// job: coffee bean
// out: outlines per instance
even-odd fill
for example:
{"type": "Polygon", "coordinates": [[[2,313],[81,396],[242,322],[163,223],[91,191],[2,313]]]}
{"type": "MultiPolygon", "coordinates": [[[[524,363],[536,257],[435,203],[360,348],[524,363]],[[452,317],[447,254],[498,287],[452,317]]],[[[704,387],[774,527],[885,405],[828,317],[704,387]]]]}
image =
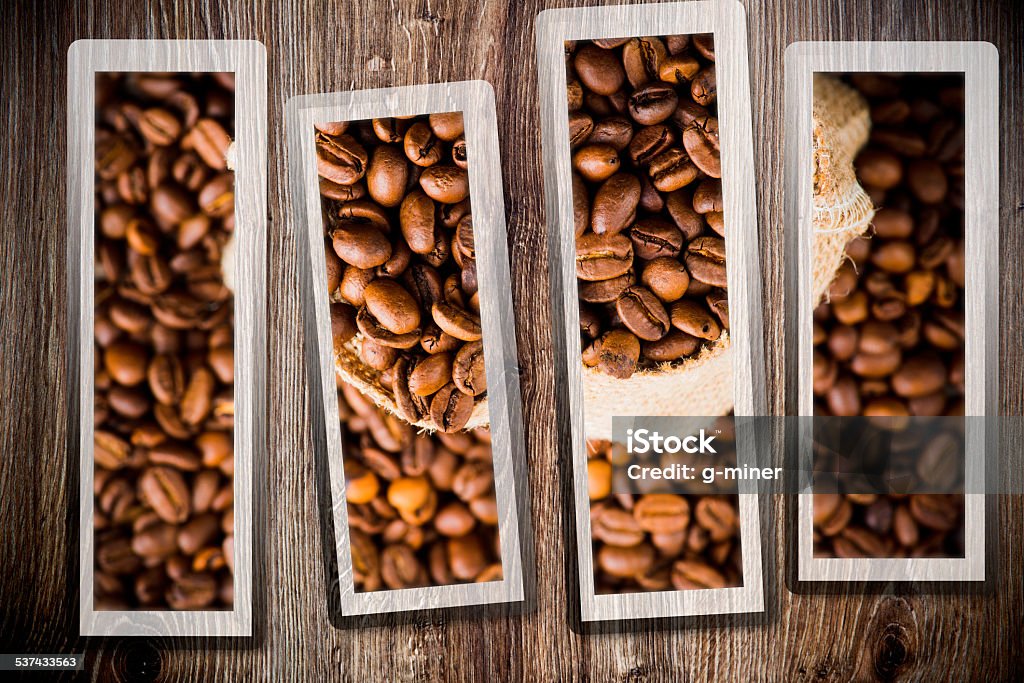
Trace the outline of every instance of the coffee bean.
{"type": "Polygon", "coordinates": [[[400,335],[412,332],[420,326],[420,310],[418,304],[409,292],[396,281],[387,279],[378,279],[369,283],[364,290],[364,301],[369,313],[384,327],[390,332],[400,335]]]}
{"type": "Polygon", "coordinates": [[[602,545],[597,554],[597,563],[601,570],[612,576],[620,578],[632,578],[648,570],[655,561],[655,550],[648,544],[643,543],[629,547],[622,547],[614,545],[602,545]]]}
{"type": "Polygon", "coordinates": [[[720,144],[718,122],[718,118],[709,116],[697,119],[684,129],[682,137],[684,148],[695,166],[712,178],[721,178],[720,144]]]}
{"type": "Polygon", "coordinates": [[[644,357],[653,362],[672,362],[691,355],[697,350],[700,340],[693,336],[672,328],[659,340],[643,343],[642,350],[644,357]]]}
{"type": "Polygon", "coordinates": [[[678,95],[670,83],[655,82],[639,87],[629,98],[629,112],[632,118],[642,125],[654,125],[668,119],[676,108],[678,101],[678,95]]]}
{"type": "Polygon", "coordinates": [[[450,142],[457,140],[464,132],[464,122],[462,112],[440,112],[431,114],[428,117],[430,129],[443,141],[450,142]]]}
{"type": "Polygon", "coordinates": [[[385,207],[397,206],[402,200],[404,196],[408,177],[408,168],[405,153],[395,146],[389,145],[380,145],[374,149],[366,173],[367,190],[371,198],[379,204],[385,207]]]}
{"type": "Polygon", "coordinates": [[[590,281],[608,280],[623,275],[633,266],[633,243],[626,237],[619,234],[601,234],[587,233],[576,240],[576,274],[581,280],[590,281]]]}
{"type": "Polygon", "coordinates": [[[447,204],[455,204],[465,199],[469,194],[469,182],[466,170],[455,166],[436,165],[428,168],[421,174],[419,182],[422,189],[431,199],[447,204]]]}
{"type": "Polygon", "coordinates": [[[624,378],[630,377],[635,370],[640,354],[640,342],[633,333],[620,329],[613,329],[607,332],[594,342],[593,348],[596,359],[596,365],[605,373],[613,377],[624,378]]]}
{"type": "Polygon", "coordinates": [[[617,173],[604,182],[596,192],[591,208],[591,227],[597,235],[618,233],[625,229],[633,220],[640,197],[641,183],[633,174],[617,173]]]}
{"type": "MultiPolygon", "coordinates": [[[[655,125],[643,128],[633,137],[628,146],[630,158],[635,166],[644,166],[648,164],[657,156],[668,149],[675,141],[675,135],[669,127],[664,125],[655,125]]],[[[590,177],[586,179],[593,181],[590,177]]]]}
{"type": "Polygon", "coordinates": [[[656,296],[644,287],[633,286],[626,289],[619,297],[616,302],[616,310],[624,325],[638,337],[643,340],[652,341],[659,339],[668,332],[671,322],[670,317],[656,296]]]}
{"type": "Polygon", "coordinates": [[[672,325],[677,329],[698,338],[712,341],[718,339],[721,334],[721,327],[711,314],[699,304],[691,300],[684,299],[674,303],[671,308],[670,316],[672,325]]]}
{"type": "Polygon", "coordinates": [[[678,257],[683,244],[682,234],[674,225],[660,218],[649,218],[636,222],[629,230],[629,235],[634,247],[634,255],[645,261],[650,261],[663,257],[678,257]]]}
{"type": "Polygon", "coordinates": [[[470,342],[479,340],[482,335],[479,317],[470,312],[442,301],[434,304],[431,310],[434,322],[446,333],[458,339],[470,342]]]}
{"type": "Polygon", "coordinates": [[[699,590],[723,588],[729,585],[727,579],[719,572],[707,563],[696,561],[681,560],[674,563],[672,567],[672,585],[678,590],[688,590],[695,589],[699,590]]]}
{"type": "Polygon", "coordinates": [[[577,149],[573,156],[573,166],[576,171],[587,180],[591,182],[599,182],[608,178],[619,170],[619,161],[618,152],[612,147],[608,145],[588,145],[577,149]]]}
{"type": "Polygon", "coordinates": [[[665,302],[672,302],[681,298],[686,292],[690,282],[689,274],[683,264],[671,256],[662,256],[651,259],[645,266],[640,278],[644,285],[660,299],[665,302]]]}
{"type": "Polygon", "coordinates": [[[483,349],[483,345],[481,341],[466,343],[455,356],[451,371],[452,379],[457,387],[464,393],[473,396],[479,396],[486,391],[487,385],[483,349]]]}
{"type": "Polygon", "coordinates": [[[392,256],[392,246],[385,235],[376,227],[368,225],[353,223],[348,223],[340,226],[331,232],[334,249],[338,257],[347,263],[358,268],[367,269],[382,265],[392,256]]]}
{"type": "Polygon", "coordinates": [[[214,118],[202,118],[195,123],[188,135],[188,145],[196,152],[206,165],[215,170],[222,171],[226,169],[226,152],[231,142],[229,132],[214,118]]]}
{"type": "Polygon", "coordinates": [[[330,181],[339,185],[348,186],[363,178],[367,171],[369,156],[361,144],[349,135],[343,134],[336,136],[320,133],[316,136],[317,166],[319,175],[330,181]]]}
{"type": "Polygon", "coordinates": [[[628,147],[632,148],[633,132],[633,124],[623,116],[612,116],[597,122],[592,122],[591,131],[586,141],[593,145],[606,144],[621,152],[628,147]]]}
{"type": "Polygon", "coordinates": [[[450,383],[437,392],[431,400],[430,407],[430,417],[440,430],[447,432],[456,431],[463,428],[467,423],[472,413],[474,402],[472,395],[461,392],[454,383],[450,383]]]}
{"type": "Polygon", "coordinates": [[[715,101],[717,96],[716,75],[715,67],[713,64],[704,68],[694,76],[690,84],[690,92],[693,99],[697,104],[704,107],[708,107],[715,101]]]}
{"type": "Polygon", "coordinates": [[[690,509],[689,504],[684,497],[673,494],[650,494],[642,496],[634,505],[633,514],[640,528],[653,534],[670,534],[685,531],[689,524],[690,509]]]}
{"type": "Polygon", "coordinates": [[[611,95],[617,92],[625,81],[625,69],[614,53],[609,50],[603,49],[594,45],[585,45],[575,54],[574,63],[575,70],[582,84],[589,90],[599,95],[611,95]]]}
{"type": "Polygon", "coordinates": [[[417,166],[428,167],[437,163],[441,160],[443,152],[437,136],[427,123],[418,122],[410,126],[404,137],[404,151],[407,158],[417,166]]]}
{"type": "Polygon", "coordinates": [[[654,187],[658,190],[664,192],[671,192],[682,188],[694,181],[698,175],[699,171],[685,152],[678,148],[670,148],[652,159],[649,166],[650,177],[654,187]]]}

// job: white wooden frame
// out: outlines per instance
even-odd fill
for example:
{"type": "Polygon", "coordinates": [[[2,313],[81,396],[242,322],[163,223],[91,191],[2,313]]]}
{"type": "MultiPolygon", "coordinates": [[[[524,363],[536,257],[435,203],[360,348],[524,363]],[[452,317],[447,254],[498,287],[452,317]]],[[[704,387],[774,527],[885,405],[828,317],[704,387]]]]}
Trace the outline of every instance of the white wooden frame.
{"type": "MultiPolygon", "coordinates": [[[[765,397],[760,281],[745,12],[737,0],[704,0],[695,2],[547,10],[538,15],[536,34],[541,100],[545,184],[555,332],[565,355],[569,394],[578,573],[582,620],[594,621],[763,611],[763,597],[758,499],[754,482],[740,482],[740,503],[743,585],[735,588],[600,595],[595,594],[588,488],[577,283],[576,279],[570,156],[563,42],[604,38],[712,33],[715,37],[724,209],[729,235],[726,241],[736,416],[764,415],[765,397]]],[[[736,434],[739,462],[755,447],[753,430],[736,434]]]]}
{"type": "Polygon", "coordinates": [[[300,254],[305,253],[307,312],[307,344],[316,346],[309,351],[311,384],[319,405],[312,411],[325,422],[317,433],[326,436],[342,612],[345,616],[522,601],[524,596],[520,532],[529,513],[528,506],[517,502],[516,493],[526,479],[514,319],[512,306],[496,113],[493,89],[484,80],[292,97],[287,104],[290,181],[298,234],[302,240],[300,254]],[[341,428],[338,414],[328,295],[322,284],[326,281],[321,204],[316,163],[314,123],[366,120],[377,117],[407,116],[456,111],[463,112],[467,145],[486,370],[503,578],[499,581],[368,592],[355,591],[349,538],[341,428]]]}
{"type": "MultiPolygon", "coordinates": [[[[966,86],[965,196],[966,300],[966,384],[965,558],[869,559],[814,558],[813,553],[812,493],[802,491],[798,496],[798,581],[983,581],[985,577],[985,514],[984,489],[986,456],[997,454],[996,427],[982,418],[996,417],[998,402],[999,270],[999,128],[998,51],[988,42],[893,42],[803,42],[791,44],[785,52],[786,102],[786,208],[787,258],[792,276],[787,291],[793,324],[788,331],[796,336],[798,415],[813,416],[812,373],[812,314],[815,302],[809,300],[813,249],[811,128],[814,72],[963,72],[966,86]]],[[[799,456],[805,471],[812,471],[810,420],[800,420],[799,456]]]]}
{"type": "Polygon", "coordinates": [[[79,628],[81,635],[153,636],[249,636],[252,632],[252,527],[253,453],[264,444],[266,166],[266,53],[263,45],[255,41],[147,40],[78,40],[68,51],[68,251],[69,347],[73,356],[68,363],[79,374],[77,387],[80,478],[79,628]],[[187,611],[163,610],[102,611],[94,610],[93,450],[94,434],[94,382],[93,371],[94,271],[95,76],[99,72],[147,72],[234,72],[236,81],[235,234],[234,280],[236,284],[234,365],[235,385],[234,470],[234,600],[232,609],[187,611]]]}

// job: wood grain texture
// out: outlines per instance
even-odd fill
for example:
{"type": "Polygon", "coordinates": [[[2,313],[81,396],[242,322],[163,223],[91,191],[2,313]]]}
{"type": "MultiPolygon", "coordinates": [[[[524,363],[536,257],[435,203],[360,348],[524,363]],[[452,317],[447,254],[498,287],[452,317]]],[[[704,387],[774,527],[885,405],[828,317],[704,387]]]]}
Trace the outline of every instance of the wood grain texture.
{"type": "MultiPolygon", "coordinates": [[[[0,568],[0,646],[4,651],[65,652],[87,650],[93,680],[691,680],[1014,680],[1024,677],[1024,532],[1022,497],[998,496],[997,547],[989,593],[931,595],[888,592],[848,595],[790,593],[784,501],[771,500],[773,526],[765,531],[766,563],[766,616],[703,620],[692,625],[639,623],[627,631],[582,634],[573,628],[573,587],[566,577],[575,563],[568,530],[566,395],[554,384],[533,29],[537,12],[556,3],[534,0],[515,4],[418,0],[365,1],[291,0],[262,3],[214,0],[177,7],[139,2],[77,3],[67,1],[14,4],[4,19],[1,71],[8,126],[0,148],[2,228],[0,298],[0,387],[6,400],[0,415],[0,568]],[[77,632],[76,497],[78,475],[66,439],[66,357],[65,166],[64,121],[67,47],[79,38],[254,38],[267,44],[269,69],[268,444],[254,459],[257,487],[255,594],[258,636],[249,641],[78,639],[77,632]],[[317,489],[305,375],[298,257],[286,176],[283,106],[291,95],[474,78],[490,80],[496,91],[518,338],[538,577],[534,600],[523,616],[454,613],[417,615],[414,619],[334,625],[321,527],[331,517],[317,489]]],[[[748,23],[769,392],[775,412],[784,410],[783,297],[783,49],[794,40],[990,40],[999,48],[1001,65],[1001,259],[1003,283],[1024,281],[1024,206],[1019,169],[1024,163],[1023,11],[1011,0],[969,3],[871,0],[746,0],[748,23]]],[[[1024,289],[1005,283],[1001,302],[1001,412],[1020,415],[1024,406],[1024,289]]],[[[1020,443],[1003,441],[1004,462],[1019,463],[1020,443]]]]}

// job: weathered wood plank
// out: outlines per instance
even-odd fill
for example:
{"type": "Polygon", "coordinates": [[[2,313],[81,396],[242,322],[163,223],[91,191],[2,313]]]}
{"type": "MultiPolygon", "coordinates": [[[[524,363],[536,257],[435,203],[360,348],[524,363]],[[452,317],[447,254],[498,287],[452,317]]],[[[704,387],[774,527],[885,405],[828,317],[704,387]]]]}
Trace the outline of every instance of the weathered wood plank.
{"type": "MultiPolygon", "coordinates": [[[[3,21],[2,79],[8,110],[5,142],[0,145],[0,226],[1,391],[6,398],[0,417],[0,568],[0,643],[5,651],[90,651],[89,666],[97,680],[257,680],[300,677],[317,680],[703,680],[862,680],[888,674],[907,680],[1013,680],[1024,676],[1024,553],[1024,499],[999,496],[998,549],[992,593],[981,595],[796,595],[785,583],[788,557],[781,500],[770,501],[776,528],[764,530],[764,545],[781,549],[765,558],[767,616],[700,622],[692,629],[643,624],[628,632],[582,635],[570,627],[574,604],[565,578],[576,562],[566,549],[568,450],[565,395],[554,383],[533,30],[537,11],[570,2],[479,3],[427,0],[352,1],[292,0],[263,4],[215,0],[186,7],[143,3],[18,3],[3,21]],[[80,37],[255,38],[266,43],[269,58],[268,445],[254,462],[266,472],[257,482],[256,534],[266,540],[255,556],[258,637],[252,642],[91,640],[77,638],[75,555],[77,469],[66,451],[65,370],[64,131],[67,46],[80,37]],[[469,78],[491,80],[497,99],[522,385],[538,574],[536,598],[523,616],[425,615],[406,621],[332,625],[320,527],[330,519],[318,498],[307,402],[298,262],[286,175],[283,106],[290,95],[469,78]]],[[[776,413],[784,411],[782,334],[783,50],[793,40],[911,39],[990,40],[1000,49],[1002,89],[1002,270],[1005,283],[1024,281],[1024,224],[1018,169],[1024,164],[1024,12],[1011,0],[972,4],[869,0],[746,0],[763,276],[769,395],[776,413]]],[[[1001,405],[1004,414],[1024,411],[1024,289],[1006,284],[1002,298],[1001,405]]],[[[1004,459],[1021,450],[1019,443],[1003,443],[1004,459]]]]}

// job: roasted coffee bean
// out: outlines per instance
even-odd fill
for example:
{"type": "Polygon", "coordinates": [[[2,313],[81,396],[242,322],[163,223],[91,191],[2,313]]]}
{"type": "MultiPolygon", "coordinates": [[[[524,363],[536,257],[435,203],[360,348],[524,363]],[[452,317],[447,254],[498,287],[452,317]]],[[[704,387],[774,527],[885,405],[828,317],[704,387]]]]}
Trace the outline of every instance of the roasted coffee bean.
{"type": "Polygon", "coordinates": [[[681,560],[674,563],[672,567],[672,584],[677,590],[706,589],[726,588],[730,584],[725,577],[711,565],[699,561],[681,560]]]}
{"type": "Polygon", "coordinates": [[[573,157],[573,167],[582,177],[591,182],[600,182],[615,174],[619,168],[619,159],[618,152],[612,147],[608,145],[587,145],[576,150],[573,157]]]}
{"type": "Polygon", "coordinates": [[[641,346],[644,357],[653,362],[672,362],[691,355],[696,351],[700,343],[698,338],[678,330],[673,329],[668,331],[661,339],[650,342],[646,342],[641,346]]]}
{"type": "Polygon", "coordinates": [[[696,120],[683,131],[682,138],[683,144],[690,159],[699,169],[712,178],[721,178],[720,143],[717,117],[704,117],[696,120]]]}
{"type": "MultiPolygon", "coordinates": [[[[629,143],[629,156],[635,166],[645,166],[660,154],[668,149],[675,141],[675,135],[669,127],[664,125],[647,126],[638,132],[629,143]]],[[[594,181],[589,176],[587,180],[594,181]]]]}
{"type": "Polygon", "coordinates": [[[95,526],[126,540],[114,546],[99,540],[96,559],[99,572],[112,563],[129,576],[122,582],[97,581],[97,605],[119,605],[118,609],[178,609],[230,605],[232,574],[220,547],[234,523],[227,523],[231,500],[234,359],[231,292],[225,287],[220,263],[234,227],[234,175],[226,170],[226,153],[231,142],[232,102],[225,80],[205,74],[149,75],[103,73],[97,101],[97,174],[108,189],[98,188],[96,207],[97,292],[94,460],[98,511],[95,526]],[[210,530],[182,556],[177,540],[180,528],[198,529],[199,521],[210,530]],[[207,451],[214,445],[225,454],[211,464],[207,451]],[[191,566],[208,578],[187,581],[191,566]]]}
{"type": "Polygon", "coordinates": [[[645,288],[637,286],[626,288],[616,301],[616,310],[624,325],[638,337],[643,340],[654,341],[663,337],[669,330],[671,323],[670,317],[657,297],[645,288]]]}
{"type": "Polygon", "coordinates": [[[633,511],[633,515],[642,529],[653,534],[668,534],[685,531],[689,524],[690,511],[689,504],[683,496],[672,494],[649,494],[641,497],[635,504],[633,511]]]}
{"type": "Polygon", "coordinates": [[[695,280],[718,287],[727,288],[725,243],[721,238],[713,237],[700,237],[687,244],[685,255],[686,268],[695,280]]]}
{"type": "Polygon", "coordinates": [[[576,52],[574,59],[575,70],[585,88],[599,95],[612,95],[619,91],[625,80],[625,69],[614,52],[592,45],[585,45],[576,52]]]}
{"type": "Polygon", "coordinates": [[[664,302],[672,302],[681,298],[686,292],[690,282],[690,277],[684,265],[671,256],[662,256],[651,259],[645,266],[641,276],[641,280],[645,286],[664,302]]]}
{"type": "Polygon", "coordinates": [[[469,182],[466,170],[456,166],[436,165],[424,170],[420,177],[419,182],[422,189],[431,199],[446,204],[454,204],[462,201],[469,196],[469,182]]]}
{"type": "Polygon", "coordinates": [[[404,137],[404,151],[406,156],[410,161],[418,166],[428,167],[437,163],[441,160],[443,153],[442,146],[434,132],[427,123],[420,121],[409,127],[404,137]]]}
{"type": "Polygon", "coordinates": [[[612,329],[604,334],[593,343],[592,347],[595,358],[594,364],[603,372],[613,377],[628,378],[633,374],[640,356],[641,347],[638,338],[632,333],[623,329],[612,329]]]}
{"type": "Polygon", "coordinates": [[[676,90],[669,83],[656,82],[637,88],[629,98],[629,113],[636,122],[642,125],[652,125],[660,123],[670,117],[674,111],[679,99],[676,90]]]}
{"type": "Polygon", "coordinates": [[[619,233],[629,225],[635,216],[640,197],[641,189],[640,181],[634,175],[619,173],[612,176],[602,184],[595,194],[591,209],[591,228],[598,235],[619,233]]]}
{"type": "Polygon", "coordinates": [[[318,133],[316,138],[317,166],[319,175],[333,183],[344,186],[350,186],[365,176],[368,167],[369,157],[364,147],[352,137],[348,135],[331,136],[323,133],[318,133]]]}
{"type": "Polygon", "coordinates": [[[741,556],[739,547],[738,500],[736,496],[696,496],[665,493],[638,495],[612,493],[612,461],[623,463],[615,453],[625,453],[624,446],[607,441],[589,440],[587,444],[589,492],[591,502],[590,517],[595,565],[595,582],[598,593],[720,588],[742,585],[741,556]]]}
{"type": "Polygon", "coordinates": [[[363,269],[369,269],[384,264],[392,255],[392,245],[385,234],[376,227],[371,225],[355,223],[345,223],[332,231],[331,235],[334,249],[338,257],[348,264],[363,269]]]}
{"type": "MultiPolygon", "coordinates": [[[[477,431],[419,436],[394,452],[402,451],[400,468],[397,456],[386,453],[395,444],[380,442],[381,432],[365,433],[359,425],[368,418],[379,421],[386,415],[346,385],[342,385],[338,402],[347,408],[345,469],[356,590],[363,591],[497,579],[501,576],[500,549],[496,541],[497,511],[488,442],[480,440],[477,431]],[[382,496],[379,476],[387,483],[386,495],[382,496]],[[479,459],[469,461],[470,454],[479,459]]],[[[435,397],[449,390],[461,393],[449,383],[435,397]]]]}
{"type": "MultiPolygon", "coordinates": [[[[822,334],[815,340],[816,414],[879,418],[871,423],[900,439],[906,416],[926,417],[956,413],[963,400],[964,311],[962,266],[963,210],[951,195],[951,179],[963,175],[963,110],[942,100],[942,92],[963,94],[962,77],[930,74],[900,75],[854,74],[848,79],[870,101],[873,121],[871,140],[855,161],[858,178],[880,209],[874,214],[874,236],[850,241],[845,254],[857,265],[842,267],[830,289],[831,304],[820,307],[814,318],[822,334]],[[823,392],[816,391],[826,380],[832,383],[823,392]]],[[[909,447],[918,459],[897,476],[909,490],[934,490],[938,493],[844,494],[815,493],[815,502],[842,499],[840,524],[816,519],[816,555],[844,557],[963,557],[964,501],[962,494],[953,493],[962,482],[963,456],[955,439],[940,421],[932,439],[909,447]]]]}
{"type": "Polygon", "coordinates": [[[633,135],[633,124],[623,116],[613,116],[591,124],[592,128],[586,141],[593,145],[606,144],[621,152],[632,145],[633,135]]]}
{"type": "Polygon", "coordinates": [[[374,149],[366,173],[367,190],[371,198],[383,207],[393,207],[401,203],[405,193],[409,171],[405,154],[395,146],[389,145],[380,145],[374,149]]]}
{"type": "Polygon", "coordinates": [[[446,432],[456,431],[463,428],[467,424],[472,413],[474,402],[473,396],[462,392],[454,383],[450,383],[438,391],[431,400],[430,407],[430,417],[440,430],[446,432]]]}
{"type": "Polygon", "coordinates": [[[619,234],[601,234],[587,233],[576,240],[576,274],[579,279],[587,281],[595,281],[608,280],[625,274],[633,265],[633,244],[629,238],[619,234]]]}
{"type": "Polygon", "coordinates": [[[684,299],[673,303],[670,312],[671,324],[677,329],[698,338],[713,341],[719,338],[721,334],[721,327],[718,322],[709,311],[696,302],[691,300],[684,299]]]}
{"type": "MultiPolygon", "coordinates": [[[[692,347],[692,339],[713,342],[728,325],[723,209],[713,44],[710,38],[702,39],[702,51],[688,52],[689,35],[567,43],[567,102],[574,171],[572,178],[578,295],[587,320],[581,319],[581,343],[584,365],[621,376],[682,360],[700,349],[692,347]],[[660,312],[687,297],[700,307],[700,297],[711,297],[702,316],[713,321],[698,337],[682,329],[664,344],[658,342],[669,333],[660,312]],[[649,307],[630,293],[640,286],[657,305],[649,307]],[[630,331],[628,335],[605,336],[618,328],[630,331]]],[[[680,311],[691,317],[699,313],[686,307],[680,311]]]]}
{"type": "Polygon", "coordinates": [[[481,340],[463,345],[456,355],[451,367],[452,380],[462,392],[472,396],[478,396],[484,393],[487,388],[483,349],[481,340]]]}
{"type": "Polygon", "coordinates": [[[645,261],[652,261],[661,257],[677,257],[680,253],[683,243],[683,237],[681,233],[672,223],[660,218],[648,218],[636,222],[629,230],[629,235],[634,247],[634,255],[645,261]]]}
{"type": "Polygon", "coordinates": [[[624,547],[613,545],[602,545],[596,555],[598,567],[604,572],[614,577],[626,579],[637,577],[650,569],[654,562],[656,553],[653,547],[645,542],[631,547],[624,547]]]}
{"type": "Polygon", "coordinates": [[[395,280],[377,279],[368,284],[363,292],[365,305],[370,314],[385,328],[390,332],[397,335],[406,334],[418,329],[421,321],[419,306],[411,294],[395,280]]]}
{"type": "Polygon", "coordinates": [[[409,391],[418,396],[424,397],[432,395],[449,383],[453,377],[453,356],[449,353],[439,353],[427,357],[416,364],[409,376],[409,391]]]}

